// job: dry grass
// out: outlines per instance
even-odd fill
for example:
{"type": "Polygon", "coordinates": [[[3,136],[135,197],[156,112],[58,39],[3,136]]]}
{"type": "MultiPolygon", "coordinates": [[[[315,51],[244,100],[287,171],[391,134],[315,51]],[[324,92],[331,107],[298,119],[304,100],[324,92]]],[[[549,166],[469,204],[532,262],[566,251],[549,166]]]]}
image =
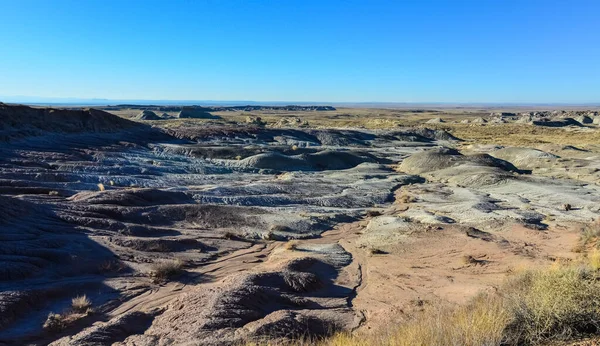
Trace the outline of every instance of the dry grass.
{"type": "Polygon", "coordinates": [[[408,203],[412,203],[417,202],[417,198],[412,195],[407,193],[408,192],[402,192],[402,193],[397,199],[398,202],[407,204],[408,203]]]}
{"type": "Polygon", "coordinates": [[[581,145],[596,144],[600,139],[600,133],[597,131],[587,131],[587,129],[576,130],[564,128],[553,128],[521,124],[507,123],[509,124],[485,125],[485,126],[465,124],[427,124],[428,127],[442,129],[446,130],[457,137],[471,142],[475,142],[481,144],[496,144],[514,146],[530,146],[535,147],[540,144],[545,143],[550,143],[576,146],[581,145]]]}
{"type": "Polygon", "coordinates": [[[66,321],[63,315],[50,312],[44,324],[43,325],[43,329],[50,332],[59,332],[65,329],[67,325],[66,321]]]}
{"type": "MultiPolygon", "coordinates": [[[[433,306],[408,318],[406,322],[385,332],[365,335],[356,335],[342,332],[321,340],[309,342],[303,339],[290,345],[349,346],[384,345],[389,346],[441,346],[454,345],[458,346],[527,345],[546,345],[550,343],[567,341],[589,336],[600,332],[600,275],[598,271],[600,260],[600,252],[590,253],[585,263],[567,264],[556,263],[548,268],[517,273],[496,291],[481,294],[465,305],[441,305],[433,306]]],[[[247,345],[281,345],[274,341],[247,345]]]]}
{"type": "Polygon", "coordinates": [[[151,275],[154,279],[155,282],[162,282],[167,281],[181,274],[183,270],[183,262],[180,260],[166,260],[164,261],[156,262],[152,264],[151,271],[151,275]]]}
{"type": "Polygon", "coordinates": [[[596,271],[600,270],[600,251],[596,247],[589,252],[587,256],[588,262],[591,268],[596,271]]]}
{"type": "Polygon", "coordinates": [[[298,241],[294,240],[289,240],[291,241],[286,242],[285,247],[286,250],[291,251],[297,250],[298,245],[298,241]]]}
{"type": "Polygon", "coordinates": [[[117,260],[107,260],[103,262],[98,266],[98,271],[103,274],[112,273],[120,273],[128,269],[127,265],[121,261],[117,260]]]}
{"type": "Polygon", "coordinates": [[[88,299],[86,295],[79,296],[72,299],[71,308],[61,314],[50,312],[46,320],[43,325],[43,329],[51,333],[57,333],[61,332],[78,321],[94,313],[91,300],[88,299]]]}
{"type": "Polygon", "coordinates": [[[74,312],[79,313],[83,313],[88,311],[91,309],[92,303],[86,295],[82,295],[72,299],[72,303],[71,307],[74,312]]]}
{"type": "Polygon", "coordinates": [[[104,184],[100,183],[98,184],[97,184],[99,192],[100,191],[105,191],[105,187],[104,184]]]}
{"type": "Polygon", "coordinates": [[[581,231],[581,235],[580,239],[582,244],[584,247],[589,246],[593,246],[597,247],[598,243],[600,239],[600,219],[599,219],[582,227],[581,231]]]}
{"type": "Polygon", "coordinates": [[[451,345],[497,345],[503,340],[503,331],[509,320],[509,314],[504,309],[501,299],[493,295],[481,295],[468,305],[456,307],[440,307],[420,315],[401,326],[389,339],[389,345],[412,345],[416,346],[451,345]]]}

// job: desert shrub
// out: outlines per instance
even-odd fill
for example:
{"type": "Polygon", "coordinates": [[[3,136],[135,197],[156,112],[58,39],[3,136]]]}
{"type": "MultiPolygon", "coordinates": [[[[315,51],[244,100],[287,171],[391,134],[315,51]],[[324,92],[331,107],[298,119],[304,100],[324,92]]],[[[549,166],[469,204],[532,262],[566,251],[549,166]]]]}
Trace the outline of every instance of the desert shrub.
{"type": "Polygon", "coordinates": [[[407,192],[403,192],[398,198],[397,201],[401,203],[405,203],[405,204],[417,202],[417,198],[412,195],[408,194],[407,192]]]}
{"type": "Polygon", "coordinates": [[[265,240],[275,240],[275,236],[273,232],[274,231],[268,231],[262,234],[262,239],[265,240]]]}
{"type": "Polygon", "coordinates": [[[375,210],[368,210],[366,214],[367,217],[375,217],[380,216],[383,214],[379,211],[375,210]]]}
{"type": "Polygon", "coordinates": [[[43,326],[43,329],[50,332],[59,332],[65,329],[66,325],[64,317],[60,314],[58,314],[51,312],[48,316],[43,326]]]}
{"type": "Polygon", "coordinates": [[[223,236],[224,239],[231,240],[236,240],[240,237],[238,235],[232,232],[228,231],[223,236]]]}
{"type": "Polygon", "coordinates": [[[486,261],[477,259],[471,255],[464,255],[462,258],[462,263],[465,265],[482,265],[486,264],[486,261]]]}
{"type": "Polygon", "coordinates": [[[297,249],[298,245],[298,241],[294,240],[289,240],[285,245],[285,249],[291,251],[293,251],[297,249]]]}
{"type": "Polygon", "coordinates": [[[75,310],[75,306],[61,314],[50,312],[46,320],[43,325],[43,329],[48,332],[53,333],[58,333],[63,331],[78,321],[88,316],[93,313],[93,309],[91,309],[91,303],[84,311],[78,310],[80,311],[75,310]]]}
{"type": "Polygon", "coordinates": [[[155,282],[161,282],[166,281],[182,273],[183,269],[183,262],[180,260],[171,260],[169,261],[162,261],[153,263],[151,270],[151,275],[154,279],[155,282]]]}

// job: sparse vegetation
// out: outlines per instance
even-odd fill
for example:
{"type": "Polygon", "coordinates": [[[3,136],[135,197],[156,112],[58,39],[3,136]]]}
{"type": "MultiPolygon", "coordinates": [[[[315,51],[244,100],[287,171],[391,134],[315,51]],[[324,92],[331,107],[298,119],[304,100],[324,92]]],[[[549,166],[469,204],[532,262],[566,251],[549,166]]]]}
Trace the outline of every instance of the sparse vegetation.
{"type": "Polygon", "coordinates": [[[224,239],[230,240],[234,240],[239,239],[239,236],[237,234],[227,231],[229,232],[225,232],[225,234],[223,236],[224,239]]]}
{"type": "Polygon", "coordinates": [[[86,295],[82,295],[72,299],[72,304],[71,306],[73,311],[77,313],[83,313],[88,311],[91,309],[92,303],[86,295]]]}
{"type": "Polygon", "coordinates": [[[98,270],[101,273],[119,273],[124,271],[128,267],[122,261],[116,260],[108,260],[103,262],[99,265],[98,270]]]}
{"type": "Polygon", "coordinates": [[[62,331],[78,320],[79,320],[93,313],[92,303],[86,295],[78,296],[72,299],[71,304],[71,308],[61,314],[50,312],[46,320],[43,325],[43,329],[51,333],[58,333],[62,331]]]}
{"type": "Polygon", "coordinates": [[[377,255],[386,254],[388,253],[378,248],[374,248],[372,247],[368,249],[369,254],[372,255],[377,255]]]}
{"type": "Polygon", "coordinates": [[[562,209],[565,211],[569,211],[573,209],[572,205],[568,203],[566,203],[562,205],[562,209]]]}
{"type": "Polygon", "coordinates": [[[99,191],[105,191],[105,187],[104,184],[100,183],[98,184],[97,184],[99,191]]]}
{"type": "Polygon", "coordinates": [[[182,273],[183,269],[183,262],[180,260],[166,260],[164,261],[155,262],[152,266],[151,271],[151,275],[154,279],[155,282],[163,282],[173,278],[182,273]]]}
{"type": "Polygon", "coordinates": [[[381,216],[382,214],[382,213],[376,210],[368,210],[366,215],[368,216],[366,217],[374,217],[381,216]]]}
{"type": "Polygon", "coordinates": [[[598,242],[600,238],[600,219],[598,219],[591,223],[584,225],[581,229],[581,243],[584,248],[588,246],[592,246],[596,247],[598,246],[598,242]]]}
{"type": "Polygon", "coordinates": [[[285,245],[285,249],[291,251],[292,251],[296,250],[298,245],[298,241],[294,240],[289,240],[285,245]]]}
{"type": "Polygon", "coordinates": [[[477,259],[471,255],[464,255],[462,258],[462,260],[463,264],[468,265],[483,265],[487,262],[484,260],[477,259]]]}
{"type": "Polygon", "coordinates": [[[596,271],[600,270],[600,252],[597,248],[593,248],[588,255],[588,261],[591,268],[596,271]]]}
{"type": "Polygon", "coordinates": [[[273,231],[268,231],[264,233],[263,234],[262,236],[263,240],[276,240],[274,239],[274,235],[273,231]]]}
{"type": "MultiPolygon", "coordinates": [[[[598,271],[600,260],[600,252],[596,251],[588,255],[586,263],[571,263],[565,264],[558,261],[551,266],[543,269],[525,271],[516,274],[495,291],[480,294],[467,304],[461,305],[435,304],[410,317],[402,324],[385,332],[365,335],[355,335],[344,332],[339,333],[319,341],[307,342],[303,339],[291,345],[349,346],[383,345],[392,346],[431,346],[464,345],[474,346],[489,345],[546,345],[553,342],[561,342],[591,336],[600,332],[600,275],[598,271]]],[[[277,345],[277,343],[251,343],[248,345],[277,345]]]]}
{"type": "Polygon", "coordinates": [[[404,204],[413,203],[417,201],[417,200],[414,196],[405,192],[404,192],[398,197],[397,201],[401,203],[406,203],[404,204]]]}
{"type": "Polygon", "coordinates": [[[66,325],[65,319],[62,314],[58,314],[51,312],[48,316],[43,326],[43,329],[49,332],[59,332],[65,329],[66,325]]]}

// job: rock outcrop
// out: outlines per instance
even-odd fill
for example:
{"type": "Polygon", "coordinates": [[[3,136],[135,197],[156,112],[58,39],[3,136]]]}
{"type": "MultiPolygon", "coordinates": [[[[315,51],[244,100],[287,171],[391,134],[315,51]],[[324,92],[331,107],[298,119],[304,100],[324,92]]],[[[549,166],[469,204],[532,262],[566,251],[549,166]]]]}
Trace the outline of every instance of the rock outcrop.
{"type": "Polygon", "coordinates": [[[141,112],[136,116],[136,119],[141,120],[161,120],[162,118],[152,111],[148,110],[145,110],[141,112]]]}
{"type": "Polygon", "coordinates": [[[220,117],[212,115],[210,112],[213,109],[197,106],[182,107],[181,111],[178,113],[177,117],[182,119],[186,118],[199,119],[220,119],[220,117]]]}

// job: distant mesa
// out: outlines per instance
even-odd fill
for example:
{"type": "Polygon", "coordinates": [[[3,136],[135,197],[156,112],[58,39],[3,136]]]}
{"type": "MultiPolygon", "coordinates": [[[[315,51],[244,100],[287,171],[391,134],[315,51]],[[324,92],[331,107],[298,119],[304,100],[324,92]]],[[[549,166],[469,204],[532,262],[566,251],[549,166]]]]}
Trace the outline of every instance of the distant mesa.
{"type": "Polygon", "coordinates": [[[178,113],[177,117],[181,119],[187,118],[194,119],[221,119],[221,117],[213,115],[209,112],[213,109],[197,106],[186,106],[181,108],[180,112],[178,113]]]}
{"type": "Polygon", "coordinates": [[[152,111],[148,110],[144,110],[137,115],[136,119],[141,120],[160,120],[164,118],[159,117],[157,114],[152,111]]]}
{"type": "Polygon", "coordinates": [[[302,106],[298,105],[276,106],[251,105],[239,106],[224,106],[204,107],[195,105],[193,106],[171,106],[149,105],[123,104],[118,105],[102,107],[103,110],[118,110],[126,108],[131,109],[149,110],[157,112],[180,112],[185,109],[194,108],[197,110],[203,110],[206,112],[237,112],[244,111],[242,112],[263,111],[267,110],[270,111],[292,111],[296,112],[313,111],[335,111],[336,108],[329,106],[314,105],[302,106]]]}
{"type": "Polygon", "coordinates": [[[212,111],[244,111],[248,112],[255,111],[271,110],[280,111],[335,111],[336,108],[329,106],[317,106],[313,105],[309,106],[289,105],[285,106],[272,106],[249,105],[245,106],[219,107],[211,107],[212,111]]]}

